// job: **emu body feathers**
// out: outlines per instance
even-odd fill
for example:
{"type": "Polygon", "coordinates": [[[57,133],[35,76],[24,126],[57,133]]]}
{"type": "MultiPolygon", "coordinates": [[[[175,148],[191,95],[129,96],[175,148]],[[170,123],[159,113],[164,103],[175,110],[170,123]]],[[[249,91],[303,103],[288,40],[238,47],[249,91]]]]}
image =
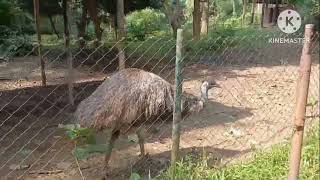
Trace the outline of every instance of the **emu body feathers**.
{"type": "Polygon", "coordinates": [[[84,127],[92,127],[98,129],[102,129],[106,127],[114,129],[123,129],[136,123],[143,121],[150,120],[173,110],[173,90],[171,84],[155,74],[141,70],[132,68],[130,69],[125,69],[116,73],[104,82],[95,90],[93,94],[80,103],[75,113],[76,121],[84,127]]]}

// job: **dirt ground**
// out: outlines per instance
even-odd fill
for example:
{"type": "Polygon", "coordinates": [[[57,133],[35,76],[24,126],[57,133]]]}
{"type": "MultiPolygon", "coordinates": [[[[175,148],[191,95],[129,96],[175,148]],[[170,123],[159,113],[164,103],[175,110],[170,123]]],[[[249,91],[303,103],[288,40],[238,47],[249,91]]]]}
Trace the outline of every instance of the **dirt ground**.
{"type": "MultiPolygon", "coordinates": [[[[211,63],[211,59],[202,58],[199,62],[187,64],[183,72],[185,80],[183,86],[183,91],[198,97],[200,84],[204,80],[215,82],[218,86],[209,90],[209,101],[203,111],[197,114],[193,114],[182,122],[181,151],[184,156],[190,153],[208,153],[212,159],[212,166],[220,166],[258,149],[270,147],[271,145],[288,141],[292,132],[292,116],[294,108],[296,83],[300,50],[293,49],[294,52],[284,57],[282,52],[277,55],[264,54],[250,57],[233,52],[220,59],[232,59],[241,63],[241,59],[263,59],[263,61],[252,64],[232,63],[221,66],[211,63]]],[[[6,179],[79,179],[83,177],[87,179],[100,179],[103,174],[104,154],[95,154],[86,160],[75,160],[71,153],[73,146],[66,138],[63,131],[56,126],[61,123],[67,123],[71,120],[74,109],[68,103],[67,84],[66,86],[67,68],[61,63],[54,63],[46,67],[48,86],[42,88],[40,75],[36,58],[31,56],[27,58],[17,58],[8,63],[0,63],[0,174],[6,179]]],[[[158,122],[152,125],[148,124],[144,126],[150,127],[145,150],[150,154],[142,160],[139,156],[139,148],[137,144],[129,141],[127,136],[121,136],[117,143],[112,155],[108,172],[110,179],[126,179],[133,172],[154,177],[167,168],[170,163],[171,129],[171,122],[158,122]],[[151,131],[152,127],[156,127],[158,131],[151,131]]],[[[95,89],[109,74],[97,72],[84,66],[74,70],[75,83],[76,104],[92,93],[95,89]]],[[[314,63],[312,69],[309,99],[315,98],[319,100],[319,51],[313,54],[314,63]]],[[[306,123],[310,125],[313,116],[319,115],[319,107],[308,107],[306,123]]],[[[169,67],[157,73],[172,83],[174,69],[169,67]]],[[[105,140],[102,135],[99,140],[102,144],[105,140]]],[[[278,47],[273,47],[268,53],[272,52],[278,47]]]]}

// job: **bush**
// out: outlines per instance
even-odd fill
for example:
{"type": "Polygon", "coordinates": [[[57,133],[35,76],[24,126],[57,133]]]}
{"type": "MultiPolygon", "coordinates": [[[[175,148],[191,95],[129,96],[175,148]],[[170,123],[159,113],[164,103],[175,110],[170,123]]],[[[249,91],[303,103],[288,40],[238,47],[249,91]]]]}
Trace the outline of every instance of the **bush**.
{"type": "Polygon", "coordinates": [[[15,31],[10,28],[6,26],[0,25],[0,56],[7,56],[12,54],[16,56],[21,55],[25,55],[26,53],[31,51],[33,46],[31,43],[30,37],[25,35],[20,34],[19,32],[15,31]]]}
{"type": "Polygon", "coordinates": [[[143,40],[149,35],[153,35],[166,34],[165,31],[168,31],[169,27],[168,22],[164,14],[158,10],[148,8],[138,11],[136,11],[128,15],[126,20],[127,24],[128,38],[133,40],[137,39],[138,40],[143,40]]]}

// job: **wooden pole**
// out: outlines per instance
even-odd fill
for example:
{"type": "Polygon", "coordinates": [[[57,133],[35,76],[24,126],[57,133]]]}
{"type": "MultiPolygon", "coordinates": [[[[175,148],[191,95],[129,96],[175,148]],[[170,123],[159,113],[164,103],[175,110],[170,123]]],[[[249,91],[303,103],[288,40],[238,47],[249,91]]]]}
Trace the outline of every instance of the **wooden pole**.
{"type": "MultiPolygon", "coordinates": [[[[117,37],[117,41],[121,41],[122,41],[125,36],[125,30],[124,23],[125,25],[124,18],[124,0],[117,0],[117,26],[118,30],[117,37]]],[[[118,51],[118,58],[119,66],[119,70],[124,69],[125,69],[125,54],[123,50],[122,44],[123,43],[119,42],[118,43],[116,47],[118,51]]]]}
{"type": "Polygon", "coordinates": [[[42,56],[41,51],[42,45],[41,40],[40,23],[40,9],[39,0],[35,0],[33,1],[34,5],[34,14],[35,18],[36,28],[38,43],[38,49],[37,47],[39,59],[40,65],[41,77],[43,87],[44,86],[46,86],[46,81],[45,66],[45,62],[42,56]]]}
{"type": "Polygon", "coordinates": [[[174,96],[175,101],[173,117],[172,141],[171,161],[172,171],[172,179],[174,179],[175,173],[175,168],[176,164],[179,159],[179,154],[180,134],[180,123],[182,119],[181,113],[182,111],[181,107],[182,87],[182,63],[183,59],[182,55],[183,37],[183,32],[182,28],[177,30],[176,51],[176,55],[175,76],[175,83],[176,87],[175,92],[175,98],[174,96]]]}
{"type": "Polygon", "coordinates": [[[73,85],[73,67],[72,56],[70,48],[70,35],[69,26],[68,13],[68,9],[67,0],[63,0],[63,7],[64,29],[64,39],[65,51],[68,64],[68,97],[70,105],[74,106],[73,90],[74,86],[73,85]]]}
{"type": "Polygon", "coordinates": [[[314,34],[314,30],[315,26],[312,24],[307,24],[305,27],[305,40],[302,52],[300,63],[299,75],[298,82],[297,90],[296,107],[293,121],[294,125],[294,132],[292,140],[291,154],[290,157],[289,176],[288,180],[297,180],[299,176],[300,163],[301,159],[301,152],[302,148],[303,138],[305,119],[306,109],[308,94],[310,78],[311,68],[312,63],[311,54],[311,40],[314,34]]]}

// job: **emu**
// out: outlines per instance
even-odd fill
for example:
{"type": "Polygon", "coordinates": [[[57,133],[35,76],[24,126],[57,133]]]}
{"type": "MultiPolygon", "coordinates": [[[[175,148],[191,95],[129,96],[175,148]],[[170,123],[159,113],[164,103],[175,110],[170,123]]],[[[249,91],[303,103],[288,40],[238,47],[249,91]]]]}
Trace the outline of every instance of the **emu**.
{"type": "MultiPolygon", "coordinates": [[[[159,116],[168,116],[172,115],[174,104],[174,87],[168,82],[155,74],[138,69],[133,68],[129,68],[117,72],[104,82],[87,98],[82,101],[78,106],[75,112],[75,121],[83,127],[89,127],[98,130],[102,130],[105,128],[111,128],[112,132],[105,158],[105,167],[107,167],[111,154],[113,146],[120,134],[124,134],[135,125],[139,125],[148,121],[154,122],[159,116]]],[[[201,93],[201,98],[182,96],[182,117],[185,118],[191,113],[201,111],[208,99],[208,95],[209,83],[205,80],[200,87],[201,93]]],[[[141,156],[145,156],[144,141],[143,135],[140,130],[137,130],[138,141],[140,148],[141,156]]]]}

